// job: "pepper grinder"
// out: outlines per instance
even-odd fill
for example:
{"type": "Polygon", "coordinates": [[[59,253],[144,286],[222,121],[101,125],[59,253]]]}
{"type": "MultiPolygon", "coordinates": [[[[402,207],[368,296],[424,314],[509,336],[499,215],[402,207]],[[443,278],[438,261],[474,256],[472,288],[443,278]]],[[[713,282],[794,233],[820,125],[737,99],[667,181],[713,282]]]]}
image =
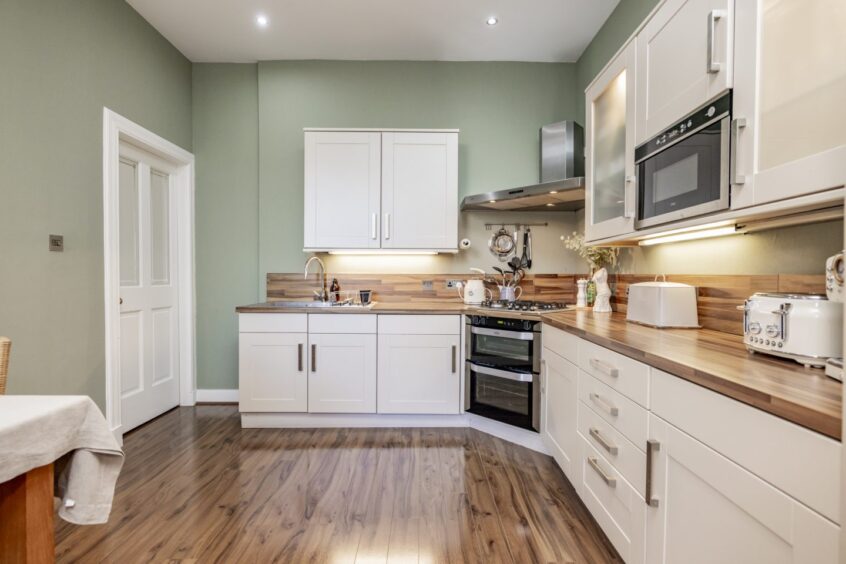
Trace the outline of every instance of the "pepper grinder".
{"type": "Polygon", "coordinates": [[[578,308],[583,308],[587,307],[587,297],[586,292],[588,281],[587,279],[579,279],[577,282],[578,293],[577,291],[576,306],[578,308]]]}

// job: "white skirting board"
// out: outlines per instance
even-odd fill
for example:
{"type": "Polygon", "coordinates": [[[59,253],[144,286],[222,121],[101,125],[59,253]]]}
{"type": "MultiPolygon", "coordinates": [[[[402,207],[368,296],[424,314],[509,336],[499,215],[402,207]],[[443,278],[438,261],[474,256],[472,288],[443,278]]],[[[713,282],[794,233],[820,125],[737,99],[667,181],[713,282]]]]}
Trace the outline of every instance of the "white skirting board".
{"type": "Polygon", "coordinates": [[[241,413],[242,428],[336,428],[340,427],[359,428],[445,427],[470,427],[505,440],[544,454],[550,454],[541,438],[540,434],[468,413],[452,415],[405,415],[383,414],[329,414],[285,413],[241,413]]]}
{"type": "Polygon", "coordinates": [[[239,399],[239,389],[196,389],[196,403],[238,403],[239,399]]]}

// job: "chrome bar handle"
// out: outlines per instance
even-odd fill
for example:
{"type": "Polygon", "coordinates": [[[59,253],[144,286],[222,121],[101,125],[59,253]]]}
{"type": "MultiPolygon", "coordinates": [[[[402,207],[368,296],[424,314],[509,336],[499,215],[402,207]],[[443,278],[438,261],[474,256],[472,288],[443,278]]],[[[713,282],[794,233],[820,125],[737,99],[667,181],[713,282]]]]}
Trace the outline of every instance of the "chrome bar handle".
{"type": "MultiPolygon", "coordinates": [[[[630,209],[629,202],[630,200],[629,195],[629,191],[626,186],[624,189],[624,213],[623,218],[630,218],[634,217],[635,212],[630,209]]],[[[635,184],[633,189],[636,194],[637,186],[637,175],[627,175],[625,178],[625,182],[627,186],[630,184],[635,184]]]]}
{"type": "Polygon", "coordinates": [[[610,377],[615,378],[619,376],[619,370],[613,366],[608,363],[592,357],[589,361],[590,366],[596,370],[610,377]]]}
{"type": "Polygon", "coordinates": [[[609,454],[616,455],[618,452],[618,447],[607,440],[601,433],[598,429],[591,427],[589,431],[590,436],[594,438],[609,454]]]}
{"type": "Polygon", "coordinates": [[[604,398],[600,395],[595,393],[590,393],[589,398],[595,403],[607,411],[610,415],[615,416],[619,416],[619,409],[604,398]]]}
{"type": "Polygon", "coordinates": [[[377,212],[376,214],[375,212],[371,214],[371,238],[375,240],[376,238],[377,240],[377,212]]]}
{"type": "Polygon", "coordinates": [[[732,119],[731,125],[731,136],[730,143],[731,147],[730,164],[730,183],[741,185],[746,183],[746,176],[738,173],[738,154],[739,150],[738,143],[739,131],[747,126],[747,122],[746,118],[739,117],[732,119]]]}
{"type": "Polygon", "coordinates": [[[457,369],[457,347],[456,345],[452,345],[451,350],[451,356],[452,374],[456,373],[457,369]]]}
{"type": "Polygon", "coordinates": [[[660,451],[660,443],[650,438],[647,442],[646,469],[645,500],[647,504],[652,507],[659,507],[659,500],[653,497],[652,493],[653,481],[653,459],[654,453],[660,451]]]}
{"type": "Polygon", "coordinates": [[[596,457],[588,457],[587,460],[588,464],[592,467],[607,485],[612,488],[616,488],[616,478],[607,474],[601,467],[596,457]]]}
{"type": "Polygon", "coordinates": [[[783,340],[787,340],[787,318],[791,309],[792,305],[789,303],[782,303],[779,308],[779,309],[771,312],[779,317],[780,327],[779,329],[780,333],[779,337],[783,340]]]}
{"type": "Polygon", "coordinates": [[[303,344],[299,342],[298,347],[298,371],[301,372],[303,371],[303,344]]]}
{"type": "Polygon", "coordinates": [[[316,344],[312,344],[311,347],[311,370],[312,372],[316,372],[316,344]]]}
{"type": "Polygon", "coordinates": [[[385,217],[385,238],[386,240],[390,239],[391,233],[391,222],[390,224],[391,214],[386,212],[385,217]]]}
{"type": "Polygon", "coordinates": [[[546,389],[546,383],[548,375],[547,372],[548,368],[547,367],[547,362],[545,359],[541,359],[540,364],[541,362],[541,369],[539,374],[540,388],[542,394],[545,394],[546,389]]]}
{"type": "Polygon", "coordinates": [[[712,10],[708,15],[707,51],[707,73],[718,73],[721,69],[721,63],[715,61],[715,50],[716,46],[715,35],[716,21],[724,17],[726,14],[725,10],[712,10]]]}

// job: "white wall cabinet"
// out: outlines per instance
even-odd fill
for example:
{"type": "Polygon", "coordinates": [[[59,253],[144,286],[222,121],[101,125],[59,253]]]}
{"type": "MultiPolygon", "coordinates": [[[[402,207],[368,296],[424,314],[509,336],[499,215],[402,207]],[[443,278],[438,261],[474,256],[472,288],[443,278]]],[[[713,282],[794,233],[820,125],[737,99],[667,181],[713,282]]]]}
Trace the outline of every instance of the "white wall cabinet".
{"type": "Polygon", "coordinates": [[[728,564],[771,563],[837,563],[839,530],[837,526],[720,454],[657,417],[650,415],[650,435],[660,446],[652,455],[652,498],[656,507],[649,506],[647,521],[647,562],[664,564],[683,562],[691,564],[720,562],[728,564]]]}
{"type": "Polygon", "coordinates": [[[380,247],[379,224],[381,189],[381,134],[377,132],[307,132],[305,138],[304,248],[321,249],[364,249],[380,247]]]}
{"type": "Polygon", "coordinates": [[[376,365],[377,355],[375,334],[309,334],[308,412],[313,413],[376,413],[376,365]]]}
{"type": "Polygon", "coordinates": [[[457,177],[458,163],[458,141],[456,133],[383,132],[382,137],[382,210],[383,216],[382,247],[393,249],[448,249],[457,246],[458,200],[457,177]]]}
{"type": "Polygon", "coordinates": [[[242,332],[239,337],[239,407],[241,412],[306,412],[308,408],[308,387],[307,362],[305,358],[305,349],[307,345],[307,333],[255,332],[242,332]]]}
{"type": "Polygon", "coordinates": [[[846,175],[846,112],[842,109],[846,96],[846,36],[842,31],[846,26],[846,3],[827,0],[807,0],[800,2],[777,0],[745,0],[736,4],[735,89],[733,95],[733,130],[736,160],[732,172],[732,208],[740,208],[775,201],[843,186],[846,175]]]}
{"type": "Polygon", "coordinates": [[[700,106],[732,87],[733,80],[734,0],[667,0],[656,12],[637,35],[637,78],[636,145],[644,142],[700,106]]]}
{"type": "Polygon", "coordinates": [[[541,426],[543,439],[545,444],[562,470],[572,483],[576,484],[580,481],[577,474],[580,467],[577,461],[580,455],[581,447],[577,431],[578,381],[578,368],[545,346],[542,353],[543,370],[541,384],[541,393],[543,397],[543,407],[544,419],[541,426]]]}
{"type": "Polygon", "coordinates": [[[457,251],[458,177],[458,134],[455,130],[410,131],[324,131],[306,130],[304,148],[305,157],[304,180],[304,249],[317,251],[352,249],[434,250],[457,251]]]}
{"type": "Polygon", "coordinates": [[[623,235],[634,231],[636,192],[636,180],[634,162],[635,132],[635,87],[637,42],[633,39],[586,89],[586,168],[585,239],[591,241],[623,235]]]}
{"type": "Polygon", "coordinates": [[[455,321],[450,326],[456,329],[455,334],[414,334],[411,320],[407,325],[405,334],[393,332],[403,330],[403,316],[391,316],[389,325],[384,330],[381,324],[378,342],[378,412],[396,414],[460,414],[460,336],[458,332],[460,316],[443,316],[443,321],[455,321]]]}

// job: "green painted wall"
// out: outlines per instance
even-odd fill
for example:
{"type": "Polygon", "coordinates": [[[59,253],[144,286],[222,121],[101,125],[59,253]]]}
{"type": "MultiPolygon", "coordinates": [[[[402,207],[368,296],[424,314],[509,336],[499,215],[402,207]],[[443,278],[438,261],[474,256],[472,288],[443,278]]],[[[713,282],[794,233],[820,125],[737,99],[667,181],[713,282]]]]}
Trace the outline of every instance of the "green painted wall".
{"type": "Polygon", "coordinates": [[[196,235],[197,373],[201,388],[237,388],[237,380],[232,378],[237,372],[237,321],[233,311],[236,306],[259,301],[258,286],[258,97],[257,66],[248,64],[197,64],[193,71],[193,130],[196,161],[196,235]]]}
{"type": "Polygon", "coordinates": [[[0,158],[0,333],[13,338],[9,393],[88,394],[104,408],[104,346],[102,182],[102,113],[104,105],[187,149],[192,147],[191,110],[191,64],[122,0],[3,0],[0,4],[0,158]],[[65,235],[64,253],[47,252],[49,233],[65,235]]]}

